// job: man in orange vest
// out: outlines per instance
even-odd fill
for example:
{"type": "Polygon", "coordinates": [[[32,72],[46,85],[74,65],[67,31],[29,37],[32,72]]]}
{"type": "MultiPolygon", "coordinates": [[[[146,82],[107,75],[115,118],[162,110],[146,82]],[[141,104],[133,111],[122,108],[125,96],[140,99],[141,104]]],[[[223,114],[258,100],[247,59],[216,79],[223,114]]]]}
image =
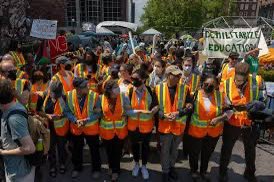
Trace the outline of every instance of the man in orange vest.
{"type": "Polygon", "coordinates": [[[99,115],[94,112],[96,107],[99,108],[99,95],[96,93],[88,89],[88,80],[78,77],[73,80],[73,86],[76,88],[67,93],[67,100],[69,107],[71,111],[74,115],[77,120],[76,120],[70,124],[70,129],[72,136],[73,147],[72,154],[72,161],[74,168],[72,174],[72,178],[78,178],[79,173],[82,169],[84,140],[85,139],[89,147],[92,161],[92,170],[93,172],[92,177],[97,180],[100,176],[101,167],[101,163],[99,149],[99,125],[98,121],[99,115]]]}
{"type": "Polygon", "coordinates": [[[163,182],[167,182],[171,179],[177,180],[178,176],[174,168],[176,161],[178,153],[178,147],[182,139],[182,136],[185,128],[186,118],[184,109],[187,105],[187,110],[192,108],[191,104],[186,104],[186,101],[189,96],[189,87],[184,84],[179,84],[182,73],[178,66],[172,65],[166,69],[167,81],[156,86],[155,90],[158,99],[159,107],[159,120],[158,131],[160,134],[161,156],[161,164],[163,173],[162,178],[163,182]]]}
{"type": "Polygon", "coordinates": [[[222,82],[230,78],[235,76],[235,66],[237,63],[239,59],[239,54],[235,52],[231,52],[229,55],[228,59],[228,63],[226,63],[222,66],[222,70],[220,74],[221,74],[220,77],[221,75],[221,80],[222,82]]]}
{"type": "Polygon", "coordinates": [[[73,88],[72,82],[73,80],[73,73],[70,71],[66,70],[66,63],[70,61],[69,60],[68,58],[64,56],[61,56],[56,59],[56,63],[58,68],[58,72],[52,77],[51,82],[54,81],[60,81],[62,83],[63,87],[63,92],[66,93],[69,91],[71,91],[73,88]]]}
{"type": "Polygon", "coordinates": [[[227,167],[229,163],[232,152],[233,147],[240,135],[242,135],[244,144],[246,164],[246,168],[244,173],[244,177],[249,181],[256,181],[255,172],[255,161],[256,151],[255,149],[257,137],[256,136],[256,130],[252,129],[252,121],[248,117],[247,110],[246,106],[254,101],[259,100],[263,100],[263,95],[261,91],[262,83],[258,76],[254,77],[249,74],[249,65],[246,63],[238,63],[235,67],[235,77],[229,79],[224,82],[224,89],[225,93],[232,104],[234,108],[234,113],[227,123],[226,121],[224,126],[223,139],[223,143],[221,151],[220,166],[220,172],[219,181],[228,181],[227,172],[227,167]]]}

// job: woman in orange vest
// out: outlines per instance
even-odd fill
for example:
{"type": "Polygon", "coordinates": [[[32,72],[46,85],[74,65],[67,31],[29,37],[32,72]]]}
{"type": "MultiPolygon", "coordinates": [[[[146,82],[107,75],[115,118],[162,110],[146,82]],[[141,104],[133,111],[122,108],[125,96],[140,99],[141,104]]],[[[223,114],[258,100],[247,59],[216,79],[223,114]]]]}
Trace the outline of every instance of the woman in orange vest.
{"type": "Polygon", "coordinates": [[[100,135],[106,148],[106,151],[108,159],[109,168],[111,175],[112,181],[117,181],[119,176],[120,170],[120,161],[122,156],[122,152],[124,141],[128,133],[128,130],[126,122],[126,116],[130,115],[134,112],[131,108],[130,103],[128,98],[125,94],[121,93],[118,85],[117,81],[113,80],[108,80],[105,86],[104,94],[100,98],[100,107],[102,114],[100,124],[100,135]]]}
{"type": "Polygon", "coordinates": [[[157,103],[157,99],[155,94],[153,94],[150,88],[145,86],[145,82],[148,77],[145,71],[139,69],[134,72],[131,77],[132,83],[134,87],[129,89],[129,98],[131,103],[131,107],[135,110],[140,110],[140,113],[135,114],[128,118],[128,123],[129,137],[131,141],[132,145],[133,156],[135,163],[132,173],[133,176],[136,177],[138,176],[140,168],[139,159],[140,161],[140,142],[142,151],[141,153],[142,163],[141,173],[144,180],[149,180],[149,174],[146,166],[149,155],[149,144],[151,136],[152,131],[154,126],[154,115],[158,110],[157,103]]]}
{"type": "Polygon", "coordinates": [[[56,83],[55,81],[50,84],[49,92],[44,101],[43,106],[43,111],[46,115],[50,121],[49,124],[49,128],[51,132],[50,140],[50,148],[48,156],[49,158],[49,168],[50,166],[49,175],[52,177],[56,177],[57,173],[57,168],[56,147],[57,147],[59,163],[59,173],[64,174],[66,170],[65,165],[67,157],[66,148],[67,139],[66,139],[69,129],[69,120],[75,121],[75,117],[71,113],[66,103],[66,98],[63,94],[63,87],[62,83],[58,81],[56,83]]]}
{"type": "Polygon", "coordinates": [[[81,78],[74,78],[73,83],[74,89],[67,94],[67,99],[68,105],[73,115],[77,119],[70,123],[70,131],[72,135],[71,139],[73,143],[72,156],[72,162],[74,168],[72,174],[72,178],[77,178],[83,166],[83,156],[84,138],[89,147],[92,161],[92,177],[97,180],[100,176],[101,167],[101,163],[99,149],[99,124],[98,119],[101,114],[95,114],[95,109],[100,107],[99,104],[99,95],[96,93],[88,89],[88,80],[81,78]]]}
{"type": "Polygon", "coordinates": [[[189,160],[193,181],[197,181],[199,177],[198,172],[198,163],[199,157],[201,154],[200,174],[203,180],[210,181],[210,177],[207,173],[208,163],[218,141],[219,137],[222,133],[223,127],[223,122],[227,120],[232,113],[228,111],[224,113],[225,106],[229,105],[228,100],[226,99],[224,94],[214,89],[218,88],[218,81],[215,75],[207,74],[202,76],[201,82],[202,88],[198,90],[197,94],[195,94],[194,103],[194,111],[190,123],[188,131],[189,137],[188,136],[189,148],[189,160]]]}

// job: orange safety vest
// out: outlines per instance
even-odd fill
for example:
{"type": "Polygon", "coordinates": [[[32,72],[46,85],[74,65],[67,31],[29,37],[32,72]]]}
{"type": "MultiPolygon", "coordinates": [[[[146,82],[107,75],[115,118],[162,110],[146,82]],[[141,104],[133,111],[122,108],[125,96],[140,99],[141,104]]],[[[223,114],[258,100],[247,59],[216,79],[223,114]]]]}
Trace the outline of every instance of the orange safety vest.
{"type": "Polygon", "coordinates": [[[210,123],[211,120],[221,115],[222,113],[223,106],[224,100],[224,96],[219,91],[215,91],[212,95],[214,99],[212,101],[211,99],[210,111],[206,111],[205,107],[204,106],[204,100],[202,96],[202,92],[198,91],[197,97],[194,104],[194,112],[192,116],[189,128],[189,135],[190,135],[196,138],[202,138],[206,136],[217,137],[221,135],[223,128],[223,124],[224,123],[220,122],[215,126],[211,126],[210,123]]]}
{"type": "Polygon", "coordinates": [[[37,108],[37,104],[39,96],[37,93],[31,92],[28,106],[29,111],[33,112],[34,114],[36,112],[37,108]]]}
{"type": "Polygon", "coordinates": [[[88,73],[88,69],[86,65],[81,63],[79,65],[78,63],[75,67],[75,72],[74,70],[75,77],[87,78],[88,73]]]}
{"type": "MultiPolygon", "coordinates": [[[[245,105],[255,100],[259,100],[259,88],[261,79],[259,76],[253,77],[250,75],[248,79],[248,82],[244,92],[244,96],[242,98],[234,82],[234,78],[231,78],[225,81],[223,85],[224,85],[224,91],[232,104],[233,105],[235,106],[240,105],[245,105]]],[[[251,124],[251,120],[249,120],[247,115],[247,111],[242,111],[240,112],[236,111],[232,116],[229,121],[230,124],[234,126],[241,127],[245,125],[246,126],[250,126],[251,124]]]]}
{"type": "Polygon", "coordinates": [[[17,68],[19,68],[25,65],[26,63],[26,62],[22,53],[19,53],[15,51],[10,51],[10,53],[14,60],[17,68]]]}
{"type": "Polygon", "coordinates": [[[29,81],[25,79],[16,79],[14,83],[15,90],[19,92],[21,95],[23,92],[23,91],[25,84],[29,81]]]}
{"type": "Polygon", "coordinates": [[[43,92],[47,90],[48,84],[46,83],[42,83],[44,84],[39,85],[36,83],[32,85],[31,92],[35,92],[39,91],[43,92]]]}
{"type": "MultiPolygon", "coordinates": [[[[196,74],[192,74],[191,78],[188,83],[186,83],[189,87],[190,91],[190,94],[193,95],[194,95],[195,91],[199,89],[200,81],[201,77],[200,76],[196,74]]],[[[183,80],[183,78],[181,78],[179,83],[182,84],[184,83],[183,80]]]]}
{"type": "MultiPolygon", "coordinates": [[[[162,83],[156,86],[156,94],[157,96],[160,109],[164,114],[178,111],[185,106],[186,97],[188,92],[189,92],[189,88],[187,85],[183,84],[178,84],[177,86],[176,93],[174,98],[174,102],[172,105],[170,98],[169,90],[167,84],[168,83],[162,83]]],[[[171,133],[175,135],[180,135],[184,132],[186,120],[186,116],[182,116],[184,117],[177,117],[175,121],[169,121],[165,119],[159,119],[159,124],[158,131],[161,133],[171,133]]]]}
{"type": "MultiPolygon", "coordinates": [[[[67,118],[66,117],[62,117],[59,119],[57,119],[53,121],[54,123],[54,128],[57,136],[66,136],[69,130],[69,122],[67,118]]],[[[61,103],[59,98],[55,104],[54,109],[54,113],[52,114],[59,115],[63,116],[63,112],[65,107],[65,102],[61,103]]],[[[49,98],[49,94],[48,94],[44,101],[43,106],[43,110],[45,113],[45,107],[47,103],[49,98]]]]}
{"type": "Polygon", "coordinates": [[[222,70],[222,76],[221,80],[222,82],[226,80],[235,76],[235,68],[231,68],[229,72],[228,68],[229,70],[229,67],[227,63],[226,66],[225,64],[222,70]]]}
{"type": "Polygon", "coordinates": [[[116,135],[119,139],[123,139],[127,136],[128,132],[125,119],[123,115],[124,113],[124,107],[123,98],[124,96],[121,92],[121,94],[117,96],[117,98],[114,112],[112,113],[111,109],[110,111],[108,100],[105,95],[102,95],[101,107],[102,107],[103,114],[102,118],[100,122],[100,137],[106,140],[110,140],[114,138],[116,135]]]}
{"type": "MultiPolygon", "coordinates": [[[[77,95],[76,89],[70,91],[67,96],[68,98],[68,104],[70,109],[77,119],[83,119],[90,118],[92,117],[92,113],[98,99],[98,94],[92,91],[89,91],[88,96],[87,94],[83,109],[81,111],[77,95]]],[[[72,134],[78,136],[82,134],[83,133],[86,135],[95,135],[99,134],[99,128],[98,119],[93,119],[95,120],[88,120],[84,127],[83,128],[79,128],[76,124],[72,123],[70,123],[70,130],[72,134]]]]}
{"type": "Polygon", "coordinates": [[[63,86],[63,90],[65,94],[66,93],[69,91],[73,90],[73,73],[68,71],[66,71],[66,73],[68,77],[69,83],[65,82],[67,81],[62,77],[64,76],[61,76],[59,72],[54,75],[52,79],[53,80],[57,81],[57,80],[61,82],[63,86]]]}
{"type": "Polygon", "coordinates": [[[19,70],[18,69],[16,76],[17,74],[16,78],[17,76],[17,79],[29,79],[29,77],[27,73],[23,71],[19,70]]]}
{"type": "Polygon", "coordinates": [[[93,91],[97,93],[99,92],[97,86],[98,82],[96,78],[96,74],[92,74],[92,77],[89,79],[88,88],[93,91]]]}
{"type": "MultiPolygon", "coordinates": [[[[149,133],[152,131],[154,123],[153,122],[153,114],[149,114],[137,113],[139,114],[135,114],[132,116],[128,117],[128,130],[133,131],[135,131],[138,127],[140,132],[141,133],[149,133]]],[[[152,102],[152,97],[146,87],[145,90],[140,101],[138,101],[138,98],[136,92],[136,88],[133,88],[131,102],[132,109],[141,110],[149,110],[152,102]]]]}

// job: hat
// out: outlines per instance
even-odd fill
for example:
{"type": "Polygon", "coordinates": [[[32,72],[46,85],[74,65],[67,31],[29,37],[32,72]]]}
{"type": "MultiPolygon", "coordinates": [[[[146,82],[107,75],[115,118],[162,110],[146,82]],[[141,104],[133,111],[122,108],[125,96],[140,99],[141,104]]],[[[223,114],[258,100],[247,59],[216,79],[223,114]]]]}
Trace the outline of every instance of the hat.
{"type": "Polygon", "coordinates": [[[56,64],[64,64],[70,60],[68,58],[64,56],[61,56],[56,59],[56,64]]]}
{"type": "Polygon", "coordinates": [[[182,74],[182,72],[179,68],[179,67],[175,65],[172,65],[166,68],[166,74],[168,74],[177,75],[175,76],[182,74]]]}
{"type": "Polygon", "coordinates": [[[111,66],[110,69],[110,73],[113,72],[119,72],[120,68],[120,65],[116,64],[115,64],[111,66]]]}
{"type": "Polygon", "coordinates": [[[229,58],[234,58],[238,59],[239,58],[239,54],[235,52],[231,52],[229,55],[229,58]]]}
{"type": "Polygon", "coordinates": [[[76,88],[86,88],[88,84],[88,80],[84,79],[86,78],[77,77],[75,78],[74,78],[73,82],[73,86],[76,88]]]}

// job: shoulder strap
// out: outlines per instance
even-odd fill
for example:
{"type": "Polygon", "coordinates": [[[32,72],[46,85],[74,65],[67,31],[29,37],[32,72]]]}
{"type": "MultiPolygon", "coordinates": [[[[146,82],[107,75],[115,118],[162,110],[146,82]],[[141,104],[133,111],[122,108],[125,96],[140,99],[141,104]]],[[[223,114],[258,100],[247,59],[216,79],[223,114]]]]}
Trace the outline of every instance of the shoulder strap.
{"type": "Polygon", "coordinates": [[[130,87],[129,90],[129,98],[130,102],[131,102],[133,90],[133,87],[130,87]]]}
{"type": "Polygon", "coordinates": [[[153,94],[151,88],[148,86],[146,86],[146,87],[148,91],[152,98],[153,94]]]}

